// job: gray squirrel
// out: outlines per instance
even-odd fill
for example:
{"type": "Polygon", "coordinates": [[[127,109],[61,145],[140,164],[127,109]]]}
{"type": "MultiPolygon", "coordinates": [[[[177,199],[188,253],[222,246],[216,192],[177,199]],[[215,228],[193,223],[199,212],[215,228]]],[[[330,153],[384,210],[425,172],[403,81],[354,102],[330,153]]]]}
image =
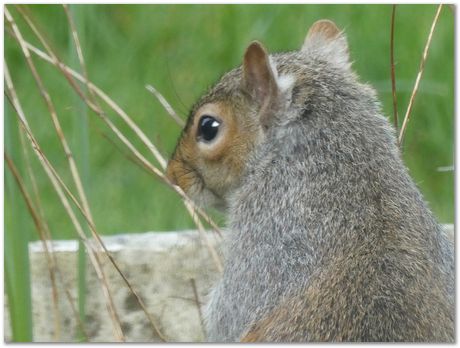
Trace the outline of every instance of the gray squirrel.
{"type": "Polygon", "coordinates": [[[453,246],[427,206],[402,161],[393,129],[383,115],[374,90],[361,82],[351,68],[346,37],[330,20],[320,20],[312,25],[300,51],[269,55],[260,42],[253,42],[246,49],[242,66],[227,73],[194,106],[167,169],[167,177],[203,206],[211,205],[226,211],[229,229],[224,240],[224,273],[211,293],[206,312],[208,340],[213,342],[397,341],[454,342],[454,253],[453,246]]]}

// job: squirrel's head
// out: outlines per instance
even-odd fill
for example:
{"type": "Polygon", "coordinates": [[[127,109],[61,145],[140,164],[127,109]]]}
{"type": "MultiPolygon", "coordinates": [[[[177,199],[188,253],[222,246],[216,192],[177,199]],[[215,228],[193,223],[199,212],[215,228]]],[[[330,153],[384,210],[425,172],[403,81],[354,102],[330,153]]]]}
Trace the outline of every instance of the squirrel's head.
{"type": "Polygon", "coordinates": [[[222,208],[227,205],[228,194],[240,185],[245,168],[253,149],[265,140],[271,128],[289,121],[289,114],[298,113],[298,105],[293,105],[294,93],[301,97],[307,92],[299,90],[305,77],[302,64],[306,63],[305,68],[316,59],[343,69],[349,69],[347,40],[332,21],[319,20],[310,28],[300,51],[270,56],[262,44],[256,41],[251,43],[246,49],[241,67],[234,69],[223,76],[220,81],[203,96],[193,108],[167,168],[167,176],[171,182],[179,186],[192,198],[202,205],[222,208]]]}

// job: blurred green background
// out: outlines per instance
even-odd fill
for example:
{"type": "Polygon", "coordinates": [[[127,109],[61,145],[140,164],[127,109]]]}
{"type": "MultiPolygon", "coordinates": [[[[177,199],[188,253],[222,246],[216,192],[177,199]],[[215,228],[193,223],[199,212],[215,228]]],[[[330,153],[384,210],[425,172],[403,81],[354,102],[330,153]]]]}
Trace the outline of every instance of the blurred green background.
{"type": "MultiPolygon", "coordinates": [[[[392,7],[388,5],[77,5],[72,8],[76,20],[90,79],[116,101],[140,126],[167,158],[172,151],[180,131],[161,106],[145,88],[145,84],[153,84],[170,102],[179,114],[185,117],[194,101],[226,71],[240,64],[245,47],[251,40],[258,39],[272,52],[299,49],[310,24],[321,18],[330,18],[346,31],[354,68],[362,78],[376,88],[386,116],[393,115],[390,74],[390,24],[392,7]]],[[[77,161],[86,175],[85,186],[99,233],[105,234],[148,231],[161,231],[193,228],[193,224],[176,194],[125,158],[102,134],[115,138],[91,111],[86,110],[61,74],[53,66],[34,57],[35,62],[55,104],[66,135],[77,155],[77,161]],[[86,115],[89,125],[86,150],[79,131],[86,115]]],[[[445,5],[435,31],[424,74],[416,99],[403,150],[405,161],[413,177],[441,222],[453,222],[454,213],[453,171],[438,171],[439,167],[453,166],[454,125],[454,18],[452,9],[445,5]]],[[[395,56],[399,114],[402,121],[419,67],[420,59],[436,9],[436,5],[397,5],[395,28],[395,56]]],[[[5,32],[5,58],[30,124],[45,152],[69,185],[73,188],[65,157],[51,122],[50,117],[17,43],[5,32]]],[[[29,8],[38,25],[44,32],[63,61],[80,71],[63,8],[57,5],[34,5],[29,8]]],[[[47,178],[31,153],[46,216],[54,239],[76,238],[74,230],[47,178]]],[[[5,225],[20,225],[32,240],[36,238],[33,225],[16,187],[12,186],[7,192],[5,203],[5,225]]],[[[5,100],[5,147],[26,178],[19,140],[16,116],[5,100]]],[[[10,10],[27,40],[41,47],[14,7],[9,6],[10,10]]],[[[110,112],[109,117],[138,145],[136,137],[110,112]]],[[[151,159],[149,152],[143,147],[143,153],[151,159]]],[[[6,169],[7,179],[12,177],[6,169]]]]}

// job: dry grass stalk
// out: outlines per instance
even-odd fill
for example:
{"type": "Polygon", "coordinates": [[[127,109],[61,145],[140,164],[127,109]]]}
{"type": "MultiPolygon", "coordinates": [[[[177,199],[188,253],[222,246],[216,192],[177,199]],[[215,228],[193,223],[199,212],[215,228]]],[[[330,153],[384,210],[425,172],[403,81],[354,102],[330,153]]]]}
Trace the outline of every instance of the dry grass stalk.
{"type": "MultiPolygon", "coordinates": [[[[42,155],[45,162],[48,162],[51,175],[54,175],[57,183],[61,185],[65,192],[71,199],[80,211],[86,220],[91,231],[95,237],[95,240],[98,242],[105,254],[123,279],[130,290],[138,301],[142,309],[143,309],[152,325],[155,330],[155,332],[162,340],[166,340],[165,339],[164,335],[159,331],[158,327],[154,322],[153,317],[149,314],[145,305],[137,293],[132,287],[126,277],[118,266],[108,250],[106,248],[102,240],[98,234],[95,230],[95,228],[90,219],[85,213],[82,207],[74,196],[67,187],[43,154],[42,155]]],[[[95,266],[96,274],[100,280],[104,280],[105,276],[101,269],[96,269],[95,266]]],[[[99,262],[98,258],[94,258],[94,256],[89,252],[90,257],[93,262],[99,262]]],[[[77,230],[78,234],[82,237],[81,233],[84,233],[80,226],[77,230]]],[[[95,252],[92,245],[88,243],[85,243],[85,246],[90,248],[95,252]]],[[[111,313],[116,316],[116,313],[111,308],[111,313]]],[[[106,292],[105,292],[107,294],[111,294],[106,292]]]]}
{"type": "MultiPolygon", "coordinates": [[[[73,79],[74,78],[86,84],[91,93],[95,93],[114,111],[123,119],[151,151],[163,169],[166,167],[166,161],[161,154],[129,116],[109,97],[101,90],[87,79],[61,62],[57,56],[52,50],[50,46],[34,25],[32,29],[48,52],[49,56],[24,40],[24,42],[28,49],[44,60],[56,66],[64,75],[68,81],[78,94],[97,115],[101,116],[103,112],[100,106],[88,100],[73,79]]],[[[191,206],[212,228],[221,237],[220,228],[205,212],[194,204],[192,200],[188,198],[191,206]]],[[[163,98],[162,106],[168,105],[168,115],[171,109],[173,113],[177,115],[167,101],[163,98]]],[[[25,19],[31,26],[34,23],[26,15],[25,19]]],[[[15,39],[19,39],[14,35],[15,39]]]]}
{"type": "Polygon", "coordinates": [[[41,94],[44,99],[49,112],[52,118],[53,124],[66,156],[69,163],[69,167],[80,199],[87,215],[93,220],[90,210],[89,205],[73,155],[71,150],[68,144],[59,121],[57,113],[51,98],[31,58],[28,48],[24,45],[24,41],[20,32],[13,18],[5,6],[5,15],[15,34],[19,40],[18,41],[25,57],[30,70],[37,84],[41,94]]]}
{"type": "MultiPolygon", "coordinates": [[[[38,86],[40,93],[44,99],[49,112],[52,118],[53,124],[68,161],[69,167],[86,216],[90,219],[90,220],[93,225],[93,220],[77,167],[72,153],[64,134],[58,118],[57,113],[51,98],[34,64],[28,49],[24,44],[24,41],[22,35],[8,9],[5,6],[5,16],[8,22],[16,36],[30,70],[38,86]]],[[[104,281],[103,291],[108,301],[108,309],[114,321],[114,328],[116,336],[120,338],[120,340],[124,340],[120,322],[114,306],[112,297],[107,284],[105,275],[101,267],[97,267],[95,268],[98,278],[104,281]]],[[[100,260],[95,255],[90,253],[90,259],[91,257],[96,265],[100,260]]],[[[84,234],[83,230],[80,231],[84,234]]]]}
{"type": "MultiPolygon", "coordinates": [[[[74,43],[81,68],[84,76],[87,81],[89,81],[88,74],[81,45],[74,21],[70,10],[67,4],[63,4],[63,6],[69,26],[71,30],[74,43]]],[[[93,102],[96,104],[96,99],[93,91],[89,87],[87,82],[86,83],[87,91],[88,91],[93,102]]]]}
{"type": "MultiPolygon", "coordinates": [[[[132,287],[128,280],[116,263],[112,256],[106,248],[102,240],[96,230],[91,216],[80,206],[75,198],[60,179],[58,179],[63,186],[66,192],[71,198],[80,210],[87,221],[94,238],[102,248],[112,264],[123,279],[130,290],[138,301],[139,304],[147,316],[156,334],[163,340],[165,340],[164,335],[160,331],[157,325],[138,294],[132,287]]],[[[38,30],[37,30],[34,25],[33,30],[36,34],[38,33],[39,40],[43,40],[44,46],[51,50],[50,45],[47,44],[42,35],[40,35],[38,30]]],[[[101,113],[101,117],[113,128],[116,128],[105,115],[101,113]]],[[[15,32],[15,38],[19,41],[23,40],[21,47],[25,44],[25,42],[22,37],[15,32]]],[[[57,56],[51,51],[50,53],[55,63],[59,62],[57,56]]],[[[100,271],[96,270],[98,277],[105,277],[101,269],[100,271]]],[[[79,95],[86,101],[88,101],[80,90],[79,95]]],[[[93,110],[101,112],[99,107],[94,107],[92,103],[93,110]]],[[[26,22],[33,25],[33,23],[30,19],[26,22]]],[[[75,84],[72,84],[73,87],[79,87],[75,84]]],[[[86,79],[85,80],[88,84],[90,82],[86,79]]],[[[120,135],[122,133],[116,129],[120,135]]]]}
{"type": "MultiPolygon", "coordinates": [[[[101,90],[87,79],[64,64],[58,59],[56,55],[50,52],[50,56],[40,50],[26,41],[25,44],[29,50],[37,55],[44,60],[58,67],[72,86],[83,100],[87,103],[87,105],[107,123],[108,119],[100,108],[86,98],[72,78],[73,77],[84,83],[116,113],[131,126],[134,125],[135,128],[131,127],[149,149],[155,148],[145,135],[126,113],[109,97],[101,90]],[[146,138],[148,142],[144,142],[146,138]]],[[[221,238],[221,232],[219,226],[200,208],[196,206],[192,200],[188,197],[184,198],[185,194],[176,186],[173,188],[181,197],[189,202],[194,211],[197,211],[200,216],[211,226],[214,232],[216,232],[221,238]]],[[[158,150],[156,150],[157,158],[162,168],[166,168],[166,161],[162,156],[158,150]]],[[[169,186],[172,186],[167,179],[164,178],[164,174],[159,177],[169,186]]],[[[49,47],[49,45],[44,45],[45,47],[49,47]]],[[[14,36],[17,40],[19,39],[15,36],[14,36]]]]}
{"type": "MultiPolygon", "coordinates": [[[[25,161],[29,176],[31,180],[34,192],[38,214],[41,220],[44,237],[40,236],[44,247],[45,253],[51,256],[51,264],[48,268],[50,272],[57,274],[62,285],[67,299],[71,307],[72,313],[83,335],[85,340],[88,340],[88,335],[79,315],[78,311],[76,308],[68,286],[65,282],[57,262],[56,256],[53,250],[53,245],[48,241],[51,241],[51,234],[42,209],[35,178],[34,177],[33,172],[30,166],[27,148],[22,130],[20,134],[21,145],[24,151],[25,161]]],[[[58,303],[57,291],[54,290],[55,286],[51,280],[53,291],[53,304],[58,303]]],[[[12,100],[6,92],[5,94],[7,98],[14,107],[12,100]]],[[[56,341],[60,338],[55,334],[56,341]]],[[[21,125],[19,123],[19,129],[21,130],[21,125]]]]}
{"type": "MultiPolygon", "coordinates": [[[[58,309],[59,295],[56,284],[56,278],[57,264],[52,245],[48,245],[46,241],[51,239],[51,236],[48,225],[45,218],[39,192],[34,173],[31,166],[28,148],[23,132],[20,131],[20,127],[18,124],[19,130],[19,136],[24,156],[24,161],[26,165],[27,173],[32,186],[32,190],[34,194],[36,211],[40,221],[41,229],[37,229],[38,234],[44,248],[50,276],[53,304],[54,326],[54,341],[59,341],[60,337],[60,313],[58,309]]],[[[26,201],[26,197],[23,194],[23,196],[26,201]]],[[[29,212],[32,214],[29,208],[29,212]]]]}
{"type": "Polygon", "coordinates": [[[442,4],[440,4],[437,9],[437,11],[432,23],[432,25],[429,33],[420,64],[419,70],[409,102],[405,115],[401,129],[399,134],[398,143],[402,145],[407,126],[409,121],[415,97],[417,93],[420,81],[423,73],[426,60],[428,55],[428,51],[431,44],[432,37],[442,8],[442,4]]]}
{"type": "Polygon", "coordinates": [[[393,115],[394,127],[397,132],[398,129],[398,113],[397,104],[396,83],[395,74],[394,51],[394,33],[395,21],[396,5],[393,5],[392,8],[391,26],[390,41],[390,54],[391,76],[392,89],[393,105],[393,115]]]}
{"type": "Polygon", "coordinates": [[[114,140],[107,134],[101,131],[97,130],[98,134],[104,139],[124,157],[129,161],[136,165],[145,172],[150,175],[152,174],[137,158],[130,153],[126,151],[114,140]]]}
{"type": "MultiPolygon", "coordinates": [[[[202,223],[198,218],[195,211],[188,201],[184,197],[184,202],[185,206],[197,227],[199,233],[201,238],[207,246],[208,250],[216,265],[217,270],[222,273],[223,269],[223,266],[219,256],[207,237],[205,229],[202,223]]],[[[145,170],[149,174],[155,174],[150,166],[143,161],[137,157],[130,154],[124,154],[128,159],[145,170]]],[[[120,148],[114,144],[111,139],[107,138],[120,152],[122,152],[120,148]]]]}
{"type": "MultiPolygon", "coordinates": [[[[201,238],[206,245],[216,265],[218,272],[223,273],[223,267],[222,262],[216,250],[210,242],[206,234],[206,230],[196,214],[196,212],[194,208],[191,204],[189,200],[185,200],[185,206],[193,220],[198,229],[201,238]]],[[[175,187],[179,188],[176,185],[175,187]]]]}
{"type": "MultiPolygon", "coordinates": [[[[100,90],[89,82],[87,77],[83,78],[80,74],[76,73],[60,62],[56,55],[52,51],[49,45],[46,44],[46,40],[40,35],[38,30],[33,25],[33,21],[27,20],[28,16],[24,16],[27,21],[44,45],[49,51],[51,57],[47,56],[42,52],[41,56],[58,67],[65,73],[67,79],[72,82],[68,75],[72,75],[82,82],[86,83],[90,91],[96,92],[113,110],[122,117],[125,121],[136,133],[152,152],[162,167],[163,169],[166,165],[166,162],[145,135],[121,108],[100,90]]],[[[105,121],[121,140],[134,152],[136,156],[149,170],[162,178],[165,182],[169,183],[162,173],[153,166],[142,156],[135,149],[127,140],[105,116],[105,121]]],[[[186,202],[186,206],[195,222],[198,221],[193,206],[193,202],[177,187],[173,187],[182,197],[186,202]]],[[[71,83],[77,92],[87,103],[91,108],[102,116],[99,106],[96,108],[93,103],[88,103],[88,101],[75,83],[71,83]]],[[[26,43],[16,28],[13,28],[14,36],[21,44],[21,48],[25,47],[30,48],[34,47],[26,43]]],[[[216,262],[218,269],[223,270],[217,254],[212,246],[207,241],[207,244],[216,262]]],[[[204,217],[206,221],[212,225],[217,230],[219,229],[206,214],[199,209],[198,213],[204,217]]],[[[203,225],[199,222],[197,225],[204,239],[206,239],[203,225]]],[[[31,55],[25,49],[24,51],[26,58],[31,55]]],[[[37,53],[38,49],[34,49],[34,53],[37,53]]],[[[127,280],[122,273],[120,273],[125,280],[127,280]]],[[[68,195],[71,192],[66,190],[68,195]]],[[[78,204],[75,199],[74,203],[78,204]]],[[[10,24],[14,24],[12,20],[10,24]]],[[[95,239],[99,239],[97,235],[95,239]]],[[[88,222],[92,225],[91,221],[88,222]]],[[[161,333],[158,335],[161,337],[161,333]]],[[[114,264],[117,269],[118,267],[114,264]]]]}
{"type": "MultiPolygon", "coordinates": [[[[70,192],[44,154],[40,146],[30,128],[16,93],[6,62],[4,62],[4,72],[6,85],[14,108],[18,117],[22,131],[26,134],[39,161],[46,173],[59,197],[61,202],[73,224],[80,238],[83,242],[88,251],[92,263],[99,278],[102,289],[107,301],[107,306],[113,322],[115,337],[120,341],[124,341],[124,336],[121,329],[121,325],[113,303],[113,300],[104,274],[102,271],[101,264],[97,254],[92,244],[87,238],[65,195],[61,188],[64,188],[69,195],[70,192]]],[[[73,196],[74,202],[77,202],[73,196]]]]}
{"type": "MultiPolygon", "coordinates": [[[[65,74],[66,78],[70,81],[72,86],[92,110],[100,116],[106,115],[92,103],[86,99],[81,91],[72,79],[72,77],[75,78],[81,82],[87,83],[90,89],[121,117],[121,115],[128,116],[115,102],[96,86],[81,75],[58,60],[56,56],[52,57],[24,40],[24,43],[28,49],[42,59],[56,66],[65,74]]],[[[203,210],[196,206],[190,198],[184,198],[185,193],[180,193],[178,192],[181,197],[190,201],[193,207],[198,213],[213,229],[217,234],[221,235],[220,228],[203,210]]],[[[163,175],[159,175],[164,182],[170,186],[172,186],[167,179],[163,175]]],[[[18,41],[19,39],[13,33],[13,37],[18,41]]],[[[163,159],[164,167],[166,166],[166,161],[163,159]]],[[[159,153],[160,158],[164,158],[159,153]]],[[[175,191],[180,190],[178,187],[175,191]]]]}
{"type": "MultiPolygon", "coordinates": [[[[39,191],[36,182],[35,176],[31,166],[28,148],[24,138],[24,132],[19,132],[20,136],[21,146],[23,150],[25,163],[32,186],[35,198],[35,205],[37,208],[37,212],[42,224],[43,232],[43,237],[40,235],[43,245],[46,254],[51,257],[48,263],[50,272],[54,275],[57,274],[61,283],[67,300],[71,307],[73,317],[76,319],[76,322],[86,341],[88,340],[88,335],[81,319],[70,292],[69,287],[65,282],[55,254],[53,250],[53,244],[50,242],[52,238],[42,207],[39,191]]],[[[59,335],[60,319],[59,321],[60,314],[57,309],[58,301],[59,303],[57,289],[52,280],[53,302],[53,309],[55,313],[55,333],[55,341],[59,341],[59,335]]],[[[20,130],[20,125],[18,125],[20,130]]]]}
{"type": "MultiPolygon", "coordinates": [[[[215,250],[211,245],[205,234],[205,230],[201,222],[195,214],[196,207],[186,201],[186,208],[191,216],[194,222],[197,227],[201,237],[207,245],[212,257],[216,260],[215,262],[219,272],[223,273],[223,266],[220,259],[215,250]]],[[[149,91],[157,98],[160,103],[164,108],[169,116],[174,119],[179,126],[184,127],[185,123],[178,115],[168,101],[164,98],[160,92],[151,85],[147,85],[146,88],[149,91]]],[[[207,221],[214,229],[218,234],[220,238],[221,236],[220,231],[216,224],[212,221],[207,221]]]]}
{"type": "Polygon", "coordinates": [[[6,152],[4,152],[4,158],[10,171],[14,178],[25,202],[28,210],[31,216],[45,251],[45,256],[47,261],[52,293],[53,305],[54,331],[54,341],[59,341],[60,333],[60,314],[58,308],[58,294],[56,282],[54,262],[50,255],[50,252],[47,245],[43,222],[35,207],[33,202],[26,189],[22,178],[13,162],[6,152]]]}
{"type": "MultiPolygon", "coordinates": [[[[154,95],[167,112],[168,115],[175,120],[177,124],[181,127],[185,127],[185,122],[180,118],[171,105],[164,97],[154,86],[150,85],[146,85],[146,89],[154,95]]],[[[219,228],[215,222],[207,215],[203,214],[202,217],[214,230],[220,237],[222,236],[219,228]]],[[[195,210],[197,207],[192,203],[191,208],[195,210]]]]}
{"type": "MultiPolygon", "coordinates": [[[[140,161],[156,175],[181,196],[184,201],[188,202],[192,209],[198,213],[213,229],[220,237],[221,235],[220,229],[217,225],[202,209],[194,204],[192,200],[177,186],[171,184],[161,171],[152,165],[135,148],[122,134],[116,127],[105,115],[105,114],[80,93],[79,94],[87,104],[97,115],[101,117],[104,121],[124,144],[129,148],[140,161]]],[[[101,90],[91,82],[86,80],[83,76],[73,70],[58,60],[52,58],[34,46],[27,42],[24,44],[34,53],[44,60],[60,68],[61,71],[65,72],[67,79],[71,76],[82,82],[87,82],[88,86],[110,107],[118,114],[127,117],[129,117],[116,103],[101,90]]],[[[78,88],[74,82],[70,84],[78,91],[78,88]]],[[[163,158],[164,166],[166,165],[166,161],[163,158]]],[[[161,154],[158,155],[162,158],[161,154]]]]}
{"type": "MultiPolygon", "coordinates": [[[[193,201],[176,185],[172,185],[160,170],[155,167],[143,156],[136,149],[109,119],[101,112],[97,113],[122,142],[127,146],[138,160],[151,172],[162,179],[164,182],[180,195],[183,200],[187,210],[197,226],[200,236],[203,240],[215,263],[218,271],[222,273],[223,269],[221,260],[214,247],[209,241],[204,228],[195,213],[196,210],[213,228],[220,235],[219,227],[198,207],[194,205],[193,201]]],[[[30,50],[52,64],[58,65],[69,74],[81,81],[85,82],[86,79],[59,61],[55,63],[52,58],[28,43],[25,43],[30,50]]],[[[110,106],[113,105],[124,113],[109,97],[98,88],[88,81],[88,86],[110,106]]],[[[119,269],[108,252],[107,255],[111,260],[115,267],[119,272],[123,279],[127,282],[126,278],[119,269]]],[[[155,325],[159,337],[163,339],[163,336],[155,325]]],[[[146,306],[139,302],[139,303],[144,310],[146,306]]],[[[97,112],[99,109],[92,107],[93,111],[97,112]]],[[[141,300],[136,293],[135,295],[136,299],[141,300]]],[[[144,311],[150,318],[150,314],[145,310],[144,311]]],[[[87,103],[90,108],[93,104],[87,103]]],[[[84,98],[85,102],[88,99],[84,98]]]]}
{"type": "Polygon", "coordinates": [[[145,85],[146,89],[154,95],[167,112],[171,117],[180,127],[184,127],[186,125],[185,124],[184,120],[180,118],[169,103],[157,89],[156,89],[151,85],[145,85]]]}
{"type": "MultiPolygon", "coordinates": [[[[83,99],[87,98],[80,87],[75,81],[71,75],[58,64],[60,60],[58,56],[51,46],[37,27],[34,22],[31,15],[28,12],[25,7],[21,6],[16,6],[16,7],[23,18],[32,30],[43,46],[44,46],[50,57],[50,62],[57,66],[63,74],[69,83],[75,90],[79,96],[83,99]]],[[[91,101],[87,101],[87,103],[90,103],[92,109],[98,109],[98,112],[102,112],[100,108],[91,101]]],[[[29,50],[33,50],[34,47],[30,47],[24,39],[24,42],[29,50]]],[[[8,32],[15,38],[18,42],[18,39],[14,33],[8,32]]],[[[89,89],[90,95],[93,96],[93,93],[91,89],[89,89]]]]}
{"type": "MultiPolygon", "coordinates": [[[[198,218],[195,211],[188,201],[184,200],[184,204],[196,226],[199,232],[201,238],[205,243],[211,256],[215,262],[217,270],[222,273],[223,271],[223,266],[219,256],[207,237],[205,229],[202,223],[198,218]]],[[[150,166],[140,159],[138,157],[123,153],[121,149],[109,138],[104,136],[107,140],[111,142],[120,152],[132,162],[137,165],[138,165],[143,169],[149,174],[155,174],[150,166]]]]}
{"type": "Polygon", "coordinates": [[[34,192],[36,210],[41,224],[41,230],[37,229],[41,241],[45,251],[52,288],[53,309],[54,319],[54,341],[59,341],[60,337],[60,313],[58,308],[59,296],[55,280],[57,263],[53,251],[52,244],[49,249],[46,241],[51,239],[51,236],[48,225],[45,219],[44,214],[36,181],[35,176],[31,167],[29,155],[23,132],[20,131],[20,140],[28,175],[31,182],[33,192],[34,192]]]}
{"type": "Polygon", "coordinates": [[[200,326],[202,330],[204,336],[206,336],[204,321],[203,315],[201,309],[201,305],[197,289],[195,279],[191,278],[190,281],[194,296],[195,303],[197,308],[200,320],[200,326]]]}

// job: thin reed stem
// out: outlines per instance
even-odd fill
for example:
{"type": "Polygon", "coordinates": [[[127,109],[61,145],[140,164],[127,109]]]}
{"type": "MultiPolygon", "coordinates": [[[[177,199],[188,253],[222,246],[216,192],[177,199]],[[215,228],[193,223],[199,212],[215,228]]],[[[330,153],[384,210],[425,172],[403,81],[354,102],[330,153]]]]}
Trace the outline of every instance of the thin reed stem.
{"type": "Polygon", "coordinates": [[[195,279],[191,278],[190,281],[194,296],[194,298],[197,309],[199,316],[200,322],[200,326],[204,336],[206,337],[205,327],[204,323],[204,319],[203,314],[201,309],[201,305],[197,289],[195,279]]]}
{"type": "MultiPolygon", "coordinates": [[[[73,116],[73,143],[75,151],[75,160],[80,165],[81,171],[81,178],[85,187],[89,187],[89,181],[90,177],[89,170],[89,140],[88,117],[88,110],[85,103],[76,95],[74,95],[75,105],[75,112],[73,116]]],[[[75,5],[69,5],[64,4],[63,7],[69,27],[69,41],[75,43],[69,46],[69,55],[72,62],[78,62],[85,77],[87,77],[87,72],[84,60],[79,37],[77,33],[73,18],[72,12],[70,6],[74,7],[75,5]]],[[[86,306],[86,266],[87,258],[83,243],[79,240],[78,249],[78,289],[79,309],[82,320],[85,318],[86,306]]],[[[93,101],[93,95],[87,87],[86,92],[93,101]]],[[[77,19],[84,22],[84,16],[79,15],[77,19]]],[[[80,332],[79,339],[83,338],[80,332]]]]}
{"type": "MultiPolygon", "coordinates": [[[[11,332],[11,342],[31,342],[33,339],[31,301],[30,265],[28,248],[29,236],[27,228],[29,225],[27,220],[22,217],[21,211],[23,208],[19,191],[12,177],[5,169],[4,176],[4,198],[5,202],[4,229],[3,237],[4,245],[4,289],[5,293],[4,300],[8,307],[9,321],[11,332]]],[[[22,163],[20,150],[20,146],[13,122],[13,111],[8,103],[4,104],[4,148],[9,151],[18,164],[22,163]]]]}
{"type": "Polygon", "coordinates": [[[167,112],[171,117],[180,127],[184,127],[185,125],[185,121],[179,117],[167,100],[164,98],[162,94],[158,92],[158,90],[151,85],[145,85],[146,89],[154,95],[167,112]]]}
{"type": "Polygon", "coordinates": [[[393,5],[392,8],[391,24],[390,43],[390,54],[391,76],[392,87],[393,107],[393,115],[394,127],[397,132],[398,130],[398,113],[397,104],[396,81],[395,74],[394,51],[394,31],[395,23],[396,5],[393,5]]]}
{"type": "Polygon", "coordinates": [[[410,119],[411,113],[413,106],[414,101],[418,90],[420,81],[423,74],[425,63],[428,55],[428,51],[431,44],[433,34],[442,8],[442,4],[440,4],[437,9],[436,14],[433,20],[431,27],[424,50],[420,64],[419,70],[409,102],[405,115],[401,129],[399,135],[398,141],[401,147],[403,142],[407,126],[410,119]]]}

